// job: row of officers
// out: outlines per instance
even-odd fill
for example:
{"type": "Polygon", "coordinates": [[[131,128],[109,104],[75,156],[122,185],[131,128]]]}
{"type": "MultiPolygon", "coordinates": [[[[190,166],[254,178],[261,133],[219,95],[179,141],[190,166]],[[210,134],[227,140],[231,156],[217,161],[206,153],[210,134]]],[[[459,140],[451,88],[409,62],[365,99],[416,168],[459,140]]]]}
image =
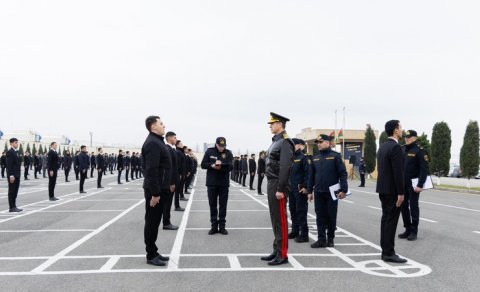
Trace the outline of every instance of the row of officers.
{"type": "MultiPolygon", "coordinates": [[[[305,141],[296,138],[290,139],[285,130],[288,119],[272,112],[269,123],[273,137],[272,144],[266,153],[261,151],[257,169],[255,155],[234,157],[226,147],[226,139],[222,137],[218,138],[214,147],[208,149],[201,164],[202,168],[207,169],[207,185],[210,208],[211,226],[210,235],[218,233],[227,235],[226,222],[229,184],[229,178],[245,187],[246,177],[250,177],[250,190],[254,190],[253,185],[254,177],[258,175],[257,191],[259,195],[263,195],[261,188],[263,178],[267,177],[267,192],[272,228],[274,233],[273,250],[271,254],[261,258],[270,265],[279,265],[287,263],[288,238],[300,243],[309,241],[309,230],[307,218],[309,202],[314,202],[318,239],[310,247],[315,248],[334,247],[334,243],[339,199],[344,199],[348,192],[347,172],[341,154],[331,149],[335,147],[334,138],[328,135],[319,135],[315,141],[318,151],[312,156],[305,153],[305,141]],[[291,231],[288,233],[287,216],[287,198],[292,222],[291,231]],[[331,194],[330,186],[338,185],[334,198],[331,194]]],[[[399,169],[393,170],[392,156],[383,156],[382,151],[389,143],[382,145],[379,151],[379,178],[377,182],[377,191],[379,192],[383,210],[381,235],[382,261],[401,263],[406,261],[395,254],[394,241],[399,214],[402,213],[405,230],[399,237],[412,241],[417,238],[419,218],[418,200],[428,173],[428,158],[424,151],[416,144],[417,133],[411,129],[407,134],[407,143],[401,156],[406,158],[395,166],[399,169]],[[401,181],[401,186],[394,189],[390,186],[401,181]],[[418,185],[412,186],[413,178],[418,178],[418,185]],[[386,202],[383,197],[389,198],[386,202]]],[[[395,133],[402,132],[398,122],[395,126],[391,120],[386,125],[386,132],[391,136],[395,133]]],[[[363,179],[360,186],[364,186],[363,179]]]]}

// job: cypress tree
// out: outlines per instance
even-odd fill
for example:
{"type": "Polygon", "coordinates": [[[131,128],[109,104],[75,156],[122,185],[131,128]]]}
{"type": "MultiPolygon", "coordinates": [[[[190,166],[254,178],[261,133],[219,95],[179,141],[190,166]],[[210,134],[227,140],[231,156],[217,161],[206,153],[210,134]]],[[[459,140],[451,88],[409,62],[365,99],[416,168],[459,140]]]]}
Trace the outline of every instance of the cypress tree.
{"type": "Polygon", "coordinates": [[[32,151],[32,155],[36,155],[37,151],[36,146],[37,145],[33,144],[32,151]]]}
{"type": "Polygon", "coordinates": [[[384,143],[387,139],[388,137],[385,131],[382,131],[382,132],[379,139],[379,143],[380,145],[384,143]]]}
{"type": "Polygon", "coordinates": [[[369,174],[373,172],[375,170],[376,164],[376,154],[377,150],[376,139],[374,132],[370,125],[368,125],[365,134],[364,158],[366,168],[366,172],[369,174]]]}
{"type": "Polygon", "coordinates": [[[21,162],[23,162],[24,152],[23,148],[23,144],[20,144],[18,152],[20,159],[21,162]]]}
{"type": "Polygon", "coordinates": [[[438,185],[440,185],[440,177],[448,175],[450,167],[451,151],[451,131],[447,123],[442,121],[443,122],[438,122],[434,125],[432,133],[431,149],[430,158],[430,168],[432,173],[438,177],[438,185]]]}
{"type": "Polygon", "coordinates": [[[464,138],[464,142],[460,154],[460,167],[462,171],[462,176],[468,177],[468,183],[467,187],[470,188],[470,178],[474,177],[478,174],[479,168],[479,127],[477,121],[470,121],[467,126],[464,138]]]}

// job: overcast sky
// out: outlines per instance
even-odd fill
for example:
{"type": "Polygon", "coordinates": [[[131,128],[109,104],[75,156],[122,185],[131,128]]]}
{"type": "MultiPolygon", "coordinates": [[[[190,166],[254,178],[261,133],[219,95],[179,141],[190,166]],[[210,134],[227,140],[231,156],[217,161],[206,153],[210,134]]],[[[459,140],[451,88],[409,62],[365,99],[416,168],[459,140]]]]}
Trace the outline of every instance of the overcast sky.
{"type": "Polygon", "coordinates": [[[334,110],[346,107],[346,129],[364,129],[367,123],[382,131],[385,121],[396,118],[407,128],[430,134],[434,123],[444,120],[451,126],[454,142],[451,152],[458,154],[468,120],[479,120],[480,91],[480,0],[387,1],[359,0],[331,1],[274,0],[210,1],[100,1],[14,1],[0,0],[0,129],[5,132],[16,130],[34,130],[43,135],[66,135],[76,140],[89,140],[89,132],[94,131],[94,140],[115,143],[142,144],[146,134],[144,119],[149,114],[159,114],[170,129],[191,148],[224,135],[231,150],[244,152],[269,148],[271,136],[267,123],[270,110],[288,116],[292,121],[287,128],[292,137],[306,127],[334,129],[334,110]]]}

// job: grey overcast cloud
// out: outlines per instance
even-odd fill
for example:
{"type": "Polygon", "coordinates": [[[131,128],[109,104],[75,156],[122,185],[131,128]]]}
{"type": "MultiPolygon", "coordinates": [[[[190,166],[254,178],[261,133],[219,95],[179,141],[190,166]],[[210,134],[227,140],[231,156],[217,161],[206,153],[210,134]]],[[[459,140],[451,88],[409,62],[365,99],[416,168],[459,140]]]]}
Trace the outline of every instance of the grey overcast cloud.
{"type": "Polygon", "coordinates": [[[146,135],[144,120],[147,115],[156,114],[188,145],[194,148],[223,135],[234,152],[257,151],[269,147],[271,136],[267,123],[270,110],[292,119],[287,129],[292,137],[305,128],[335,128],[334,110],[339,110],[339,125],[341,125],[341,109],[346,106],[346,129],[364,129],[367,123],[381,131],[387,119],[399,119],[405,128],[427,133],[430,139],[433,124],[443,120],[452,128],[452,155],[458,157],[468,120],[479,120],[480,72],[480,1],[369,1],[280,1],[118,1],[1,1],[0,5],[0,130],[7,133],[17,130],[33,130],[45,135],[66,135],[76,140],[89,141],[89,131],[94,132],[94,142],[141,145],[146,135]]]}

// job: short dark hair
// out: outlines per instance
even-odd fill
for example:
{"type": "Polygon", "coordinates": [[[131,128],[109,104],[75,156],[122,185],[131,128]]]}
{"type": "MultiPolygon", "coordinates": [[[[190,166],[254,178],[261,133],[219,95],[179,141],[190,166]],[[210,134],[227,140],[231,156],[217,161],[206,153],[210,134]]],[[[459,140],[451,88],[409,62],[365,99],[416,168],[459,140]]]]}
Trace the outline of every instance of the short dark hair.
{"type": "Polygon", "coordinates": [[[254,157],[255,155],[256,154],[251,154],[251,157],[254,157]]]}
{"type": "Polygon", "coordinates": [[[86,146],[85,145],[81,145],[80,149],[82,150],[86,148],[86,146]]]}
{"type": "Polygon", "coordinates": [[[96,150],[99,151],[103,149],[100,147],[96,150]]]}
{"type": "Polygon", "coordinates": [[[19,140],[16,138],[12,138],[8,141],[11,143],[17,142],[19,140]]]}
{"type": "Polygon", "coordinates": [[[128,154],[131,152],[127,151],[125,152],[128,154]]]}
{"type": "Polygon", "coordinates": [[[399,128],[400,121],[398,120],[389,120],[385,125],[385,131],[388,137],[393,136],[394,131],[399,128]]]}
{"type": "Polygon", "coordinates": [[[51,142],[50,147],[51,147],[55,144],[57,143],[55,142],[51,142]]]}
{"type": "Polygon", "coordinates": [[[174,132],[170,131],[166,133],[166,138],[174,136],[176,136],[176,134],[174,132]]]}
{"type": "MultiPolygon", "coordinates": [[[[120,153],[122,153],[124,151],[120,149],[119,152],[120,153]]],[[[112,153],[112,155],[113,155],[113,154],[112,153]]]]}
{"type": "Polygon", "coordinates": [[[160,119],[160,117],[159,116],[150,116],[146,118],[145,124],[148,131],[151,132],[151,126],[158,120],[156,119],[160,119]]]}

